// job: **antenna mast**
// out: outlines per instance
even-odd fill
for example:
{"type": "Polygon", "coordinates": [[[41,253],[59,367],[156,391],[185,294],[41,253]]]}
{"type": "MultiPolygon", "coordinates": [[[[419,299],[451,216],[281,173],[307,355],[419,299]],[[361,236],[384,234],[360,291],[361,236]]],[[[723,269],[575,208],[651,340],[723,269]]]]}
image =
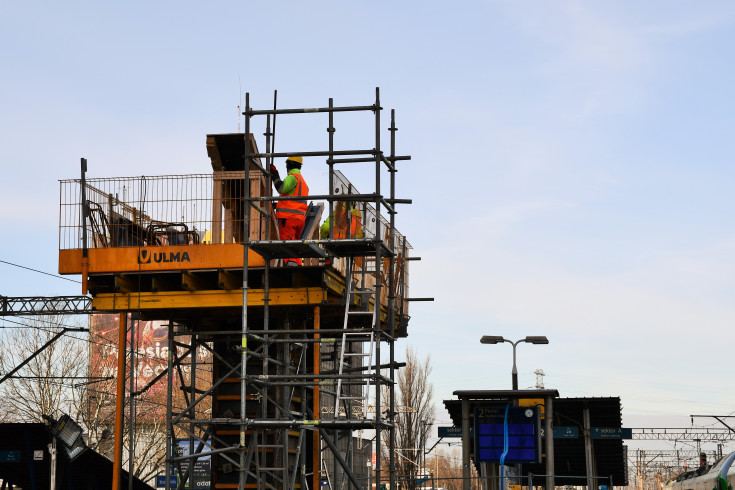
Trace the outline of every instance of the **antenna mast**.
{"type": "Polygon", "coordinates": [[[539,368],[534,371],[536,375],[536,383],[535,388],[538,389],[544,389],[543,376],[544,378],[545,374],[543,370],[539,368]]]}

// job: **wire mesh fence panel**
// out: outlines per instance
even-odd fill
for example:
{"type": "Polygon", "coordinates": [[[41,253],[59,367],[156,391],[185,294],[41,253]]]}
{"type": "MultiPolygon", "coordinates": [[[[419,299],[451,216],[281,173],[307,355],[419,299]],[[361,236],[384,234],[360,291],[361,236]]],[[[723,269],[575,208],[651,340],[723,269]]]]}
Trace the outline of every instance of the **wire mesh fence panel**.
{"type": "MultiPolygon", "coordinates": [[[[391,281],[390,261],[389,257],[383,257],[380,266],[381,298],[381,303],[386,304],[388,296],[393,295],[403,299],[402,304],[396,307],[404,313],[408,315],[408,259],[412,247],[408,240],[396,229],[392,229],[393,237],[391,237],[391,228],[389,220],[377,212],[374,205],[359,199],[351,200],[347,199],[334,202],[334,211],[335,223],[333,227],[333,235],[345,238],[361,238],[382,240],[385,245],[392,248],[395,254],[391,281]],[[353,220],[349,219],[348,208],[352,214],[357,209],[360,222],[358,226],[362,233],[357,233],[353,220]]],[[[332,191],[335,196],[347,197],[351,195],[360,196],[358,189],[339,171],[334,171],[335,182],[332,191]]],[[[368,258],[363,261],[356,261],[358,269],[364,266],[367,270],[376,270],[375,258],[368,258]]],[[[366,287],[372,287],[373,282],[367,278],[368,283],[361,286],[366,287]]],[[[344,267],[341,263],[337,262],[337,268],[344,267]]]]}
{"type": "MultiPolygon", "coordinates": [[[[86,195],[89,211],[86,227],[88,248],[242,243],[244,226],[244,172],[223,171],[212,174],[171,175],[166,176],[90,179],[86,180],[86,195]]],[[[59,249],[82,249],[82,195],[81,180],[60,180],[59,249]]],[[[268,214],[262,207],[252,206],[249,213],[250,239],[265,239],[268,214]]],[[[250,178],[250,191],[252,196],[264,196],[266,191],[263,175],[253,174],[250,178]]]]}

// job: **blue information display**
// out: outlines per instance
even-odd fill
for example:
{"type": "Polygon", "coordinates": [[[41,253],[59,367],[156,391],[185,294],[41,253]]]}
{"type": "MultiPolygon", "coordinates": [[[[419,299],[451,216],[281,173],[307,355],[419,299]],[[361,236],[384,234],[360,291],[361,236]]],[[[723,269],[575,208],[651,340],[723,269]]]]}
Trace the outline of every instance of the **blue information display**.
{"type": "Polygon", "coordinates": [[[0,462],[20,462],[21,451],[19,450],[4,450],[0,452],[0,462]]]}
{"type": "MultiPolygon", "coordinates": [[[[156,487],[159,488],[164,488],[166,485],[166,479],[165,475],[157,475],[156,480],[156,487]]],[[[169,486],[169,487],[174,488],[176,488],[178,479],[176,475],[170,475],[169,486]]]]}
{"type": "Polygon", "coordinates": [[[506,410],[505,406],[475,408],[474,416],[474,429],[475,457],[477,461],[490,462],[500,462],[502,456],[506,449],[507,440],[507,452],[504,459],[504,464],[539,462],[540,430],[540,420],[537,407],[509,407],[507,414],[507,433],[505,420],[506,410]]]}

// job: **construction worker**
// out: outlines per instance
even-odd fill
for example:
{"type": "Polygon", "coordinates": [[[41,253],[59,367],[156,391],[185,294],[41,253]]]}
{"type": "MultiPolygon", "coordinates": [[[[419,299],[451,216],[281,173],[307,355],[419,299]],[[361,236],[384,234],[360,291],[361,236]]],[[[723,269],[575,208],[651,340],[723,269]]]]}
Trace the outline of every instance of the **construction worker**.
{"type": "MultiPolygon", "coordinates": [[[[334,211],[335,223],[333,230],[333,235],[335,239],[353,238],[364,238],[364,233],[362,223],[362,216],[360,210],[355,207],[355,203],[350,203],[350,209],[349,218],[345,210],[346,202],[339,202],[334,211]],[[348,231],[348,224],[349,226],[349,234],[348,231]]],[[[320,239],[328,238],[329,234],[330,220],[329,215],[320,228],[320,239]]],[[[354,269],[362,269],[363,257],[354,257],[354,269]]],[[[327,258],[326,264],[331,266],[331,259],[327,258]]]]}
{"type": "MultiPolygon", "coordinates": [[[[339,239],[343,239],[348,237],[348,218],[344,210],[345,204],[341,201],[337,206],[334,213],[335,219],[334,234],[334,238],[339,239]]],[[[350,215],[349,232],[350,238],[363,238],[364,234],[362,226],[362,218],[360,210],[355,208],[353,203],[350,204],[350,215]]],[[[327,238],[329,234],[330,220],[328,216],[320,228],[320,238],[323,239],[327,238]]]]}
{"type": "MultiPolygon", "coordinates": [[[[270,169],[273,179],[273,183],[276,190],[281,196],[296,196],[303,197],[303,199],[278,201],[276,209],[276,218],[278,223],[280,240],[295,240],[300,239],[305,224],[307,209],[307,199],[309,189],[300,171],[303,161],[302,156],[292,156],[285,161],[288,174],[282,181],[275,165],[271,164],[270,169]]],[[[299,266],[303,263],[300,258],[285,258],[284,262],[286,266],[299,266]]]]}

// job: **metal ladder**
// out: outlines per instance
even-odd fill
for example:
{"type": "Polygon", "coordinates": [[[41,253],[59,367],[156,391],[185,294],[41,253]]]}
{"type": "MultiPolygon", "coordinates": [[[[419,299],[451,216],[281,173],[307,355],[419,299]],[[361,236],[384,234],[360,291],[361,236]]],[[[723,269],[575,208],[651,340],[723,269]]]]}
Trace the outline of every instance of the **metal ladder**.
{"type": "MultiPolygon", "coordinates": [[[[268,475],[268,484],[263,485],[259,484],[259,488],[273,489],[278,488],[293,488],[290,482],[294,481],[299,470],[298,459],[292,465],[289,459],[289,444],[290,438],[289,431],[277,431],[271,435],[264,430],[258,430],[258,451],[255,456],[260,458],[257,465],[256,480],[262,484],[265,480],[264,475],[268,475]]],[[[278,408],[285,417],[296,415],[303,417],[303,411],[294,411],[292,405],[296,387],[289,389],[285,389],[280,392],[285,395],[278,408]]],[[[300,374],[304,368],[306,359],[304,345],[295,341],[299,349],[298,362],[293,366],[289,366],[290,350],[284,352],[282,361],[286,366],[287,371],[296,374],[300,374]]],[[[299,440],[303,439],[304,428],[300,430],[299,440]]],[[[262,405],[265,409],[266,403],[275,403],[272,401],[268,402],[264,401],[262,405]]],[[[286,348],[291,348],[289,344],[286,348]]]]}
{"type": "MultiPolygon", "coordinates": [[[[344,401],[360,401],[362,405],[362,412],[363,418],[367,418],[369,397],[371,383],[369,376],[365,380],[359,396],[348,392],[352,384],[348,384],[348,388],[344,388],[342,375],[349,358],[366,359],[365,372],[369,373],[372,368],[376,337],[375,333],[380,311],[380,302],[377,294],[379,281],[376,276],[375,285],[370,289],[355,289],[356,283],[355,276],[363,275],[362,285],[364,282],[364,276],[376,274],[375,270],[365,270],[367,261],[363,260],[362,270],[355,271],[353,267],[355,259],[349,256],[345,275],[346,287],[346,295],[345,310],[342,339],[338,364],[338,377],[336,387],[334,418],[340,415],[340,404],[344,401]],[[358,340],[364,338],[363,342],[369,342],[368,352],[347,352],[348,340],[353,339],[358,340]],[[354,328],[353,324],[360,324],[359,319],[367,316],[371,316],[370,332],[348,332],[347,330],[354,328]],[[351,310],[351,306],[358,297],[362,306],[361,310],[351,310]],[[373,299],[373,310],[370,311],[370,299],[373,299]]],[[[344,415],[348,419],[352,414],[346,411],[344,415]]]]}

